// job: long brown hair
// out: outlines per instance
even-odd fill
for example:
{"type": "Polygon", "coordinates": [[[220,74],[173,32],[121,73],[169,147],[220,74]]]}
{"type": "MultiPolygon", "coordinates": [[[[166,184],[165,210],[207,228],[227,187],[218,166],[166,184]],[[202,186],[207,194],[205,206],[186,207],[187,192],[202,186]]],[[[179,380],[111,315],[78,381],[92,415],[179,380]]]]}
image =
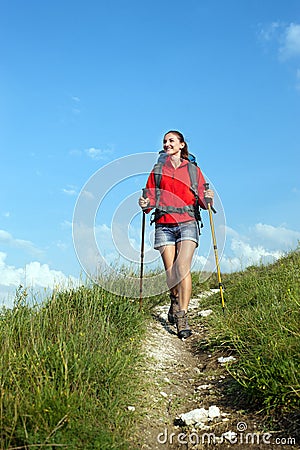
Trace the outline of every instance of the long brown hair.
{"type": "Polygon", "coordinates": [[[188,150],[188,146],[182,133],[178,131],[174,130],[171,130],[164,134],[164,136],[165,136],[170,133],[175,134],[178,138],[180,142],[185,144],[181,151],[181,157],[188,160],[188,156],[189,154],[188,150]]]}

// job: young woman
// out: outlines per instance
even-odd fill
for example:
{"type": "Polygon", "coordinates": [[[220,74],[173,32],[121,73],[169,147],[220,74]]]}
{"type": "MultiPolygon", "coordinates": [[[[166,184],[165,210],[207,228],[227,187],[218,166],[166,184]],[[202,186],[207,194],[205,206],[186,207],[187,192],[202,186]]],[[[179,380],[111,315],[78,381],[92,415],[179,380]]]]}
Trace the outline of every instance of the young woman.
{"type": "MultiPolygon", "coordinates": [[[[160,251],[166,274],[167,284],[170,291],[171,305],[168,314],[169,322],[177,325],[177,333],[179,338],[188,338],[192,333],[188,323],[187,314],[192,288],[191,273],[191,265],[194,252],[199,242],[199,230],[195,215],[191,212],[194,208],[187,208],[196,205],[196,198],[191,189],[191,182],[188,167],[188,147],[182,134],[178,131],[168,131],[163,138],[163,149],[166,155],[162,170],[159,201],[157,205],[157,195],[154,171],[150,173],[146,186],[146,198],[139,197],[139,206],[148,213],[154,206],[159,213],[155,218],[155,237],[154,248],[160,251]]],[[[205,180],[201,171],[197,166],[198,194],[198,203],[203,210],[207,208],[205,199],[213,201],[214,193],[211,189],[204,191],[205,180]]]]}

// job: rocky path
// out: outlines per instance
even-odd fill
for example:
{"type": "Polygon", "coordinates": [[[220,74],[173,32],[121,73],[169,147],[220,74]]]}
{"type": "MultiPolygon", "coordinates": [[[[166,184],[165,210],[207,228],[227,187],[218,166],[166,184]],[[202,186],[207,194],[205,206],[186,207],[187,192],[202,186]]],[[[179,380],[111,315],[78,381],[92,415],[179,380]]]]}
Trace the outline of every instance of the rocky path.
{"type": "Polygon", "coordinates": [[[300,448],[295,442],[293,436],[284,435],[284,430],[280,433],[271,433],[262,427],[261,417],[248,414],[240,407],[233,406],[233,399],[225,393],[224,386],[230,382],[230,377],[221,358],[231,356],[215,352],[211,354],[208,349],[204,350],[207,337],[207,331],[204,318],[200,321],[195,319],[201,311],[201,297],[191,299],[189,311],[190,322],[194,334],[186,340],[178,339],[175,328],[167,323],[168,305],[156,307],[145,344],[148,365],[145,375],[148,382],[148,389],[145,395],[147,406],[145,412],[141,411],[141,421],[137,435],[132,437],[134,447],[144,450],[209,449],[225,449],[232,448],[247,449],[292,450],[300,448]],[[203,344],[199,351],[199,341],[203,344]]]}

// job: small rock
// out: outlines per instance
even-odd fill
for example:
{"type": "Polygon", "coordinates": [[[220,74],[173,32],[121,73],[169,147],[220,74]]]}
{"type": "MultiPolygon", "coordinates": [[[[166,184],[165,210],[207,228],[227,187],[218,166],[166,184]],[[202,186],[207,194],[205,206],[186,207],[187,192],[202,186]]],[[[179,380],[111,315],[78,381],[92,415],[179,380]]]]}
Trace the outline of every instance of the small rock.
{"type": "Polygon", "coordinates": [[[189,306],[189,310],[197,309],[198,308],[198,304],[199,300],[198,298],[196,299],[191,298],[190,301],[189,306]]]}
{"type": "Polygon", "coordinates": [[[210,289],[209,291],[205,291],[198,294],[197,293],[198,297],[203,298],[205,298],[211,295],[212,293],[210,289]]]}
{"type": "Polygon", "coordinates": [[[196,390],[205,390],[213,388],[214,387],[210,384],[206,384],[198,386],[197,385],[196,390]]]}
{"type": "Polygon", "coordinates": [[[169,378],[165,377],[164,380],[166,383],[170,383],[170,382],[169,378]]]}
{"type": "Polygon", "coordinates": [[[210,426],[206,425],[202,422],[199,422],[194,425],[195,427],[195,428],[201,429],[200,430],[206,431],[210,429],[210,426]]]}
{"type": "Polygon", "coordinates": [[[213,313],[213,310],[209,309],[207,310],[202,310],[197,314],[202,317],[206,317],[213,313]]]}
{"type": "Polygon", "coordinates": [[[163,321],[167,321],[168,318],[167,313],[162,313],[159,315],[160,317],[163,321]]]}
{"type": "Polygon", "coordinates": [[[213,405],[214,406],[210,406],[208,412],[208,417],[212,419],[220,417],[221,413],[220,414],[220,410],[217,406],[213,405]]]}
{"type": "Polygon", "coordinates": [[[228,356],[230,357],[220,357],[218,358],[218,362],[223,364],[231,361],[235,361],[237,359],[232,356],[228,356]]]}
{"type": "Polygon", "coordinates": [[[159,393],[165,398],[169,397],[168,396],[168,394],[162,391],[159,393]]]}
{"type": "Polygon", "coordinates": [[[207,422],[208,418],[208,411],[203,408],[198,408],[193,410],[186,413],[180,414],[180,417],[183,422],[187,425],[192,425],[201,422],[207,422]]]}
{"type": "Polygon", "coordinates": [[[135,407],[133,406],[129,406],[127,407],[128,411],[134,412],[135,411],[135,407]]]}

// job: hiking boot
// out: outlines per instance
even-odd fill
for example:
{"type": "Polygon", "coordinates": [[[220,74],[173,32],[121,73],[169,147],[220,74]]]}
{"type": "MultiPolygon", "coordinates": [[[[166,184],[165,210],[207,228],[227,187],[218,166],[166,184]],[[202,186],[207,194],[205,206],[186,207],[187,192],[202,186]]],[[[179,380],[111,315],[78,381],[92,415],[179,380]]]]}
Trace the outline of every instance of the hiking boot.
{"type": "Polygon", "coordinates": [[[175,315],[179,310],[179,306],[178,297],[171,293],[170,295],[171,303],[168,313],[168,320],[170,324],[174,325],[175,323],[175,315]]]}
{"type": "Polygon", "coordinates": [[[186,312],[184,310],[180,310],[182,311],[178,311],[175,315],[175,319],[177,328],[177,334],[180,339],[189,337],[192,333],[192,332],[189,326],[186,312]]]}

